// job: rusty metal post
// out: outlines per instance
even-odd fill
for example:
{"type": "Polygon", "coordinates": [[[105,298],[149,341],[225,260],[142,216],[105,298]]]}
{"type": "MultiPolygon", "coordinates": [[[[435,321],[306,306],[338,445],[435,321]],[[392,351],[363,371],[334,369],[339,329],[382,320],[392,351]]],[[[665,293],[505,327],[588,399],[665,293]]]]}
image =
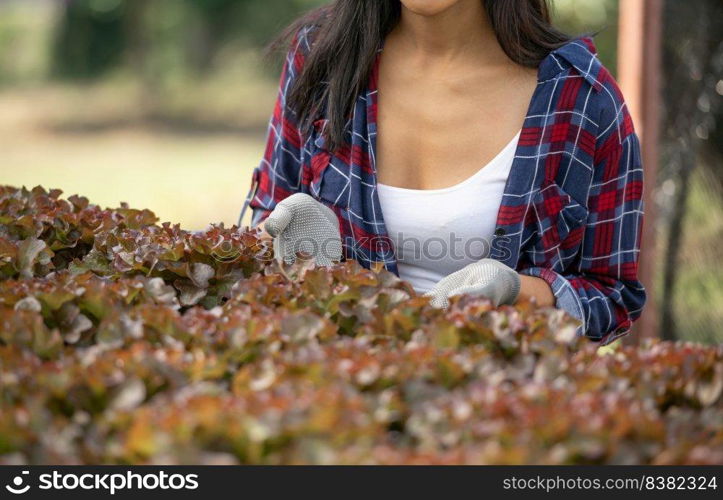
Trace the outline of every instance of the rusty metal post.
{"type": "Polygon", "coordinates": [[[659,319],[655,299],[654,287],[657,264],[656,247],[656,211],[653,196],[656,185],[659,157],[661,63],[662,43],[662,22],[663,0],[620,0],[619,7],[618,64],[618,81],[625,98],[641,142],[645,181],[644,200],[646,213],[642,237],[639,273],[641,280],[648,290],[648,302],[640,319],[634,327],[634,334],[630,337],[633,342],[652,337],[659,337],[659,319]]]}

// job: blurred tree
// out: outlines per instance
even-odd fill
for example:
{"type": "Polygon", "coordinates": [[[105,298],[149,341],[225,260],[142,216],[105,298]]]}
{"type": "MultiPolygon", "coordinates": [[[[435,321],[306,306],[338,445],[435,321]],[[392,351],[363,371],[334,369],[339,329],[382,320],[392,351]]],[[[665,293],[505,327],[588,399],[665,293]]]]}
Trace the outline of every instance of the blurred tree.
{"type": "Polygon", "coordinates": [[[123,25],[124,29],[123,34],[126,41],[126,61],[134,72],[140,77],[147,89],[154,89],[153,78],[150,66],[147,61],[150,48],[150,42],[147,27],[147,14],[149,7],[149,3],[144,0],[124,0],[123,5],[123,25]]]}
{"type": "Polygon", "coordinates": [[[240,3],[240,17],[243,23],[236,27],[246,40],[256,45],[265,45],[289,23],[303,12],[330,2],[321,0],[266,0],[264,1],[249,1],[240,3]]]}
{"type": "Polygon", "coordinates": [[[240,2],[232,0],[185,0],[188,5],[195,11],[196,15],[194,21],[189,28],[189,35],[187,39],[186,49],[188,56],[189,65],[199,74],[203,74],[212,68],[215,56],[218,52],[221,44],[229,38],[229,29],[238,19],[238,6],[246,2],[240,2]]]}
{"type": "Polygon", "coordinates": [[[202,72],[210,69],[220,46],[234,40],[255,47],[264,46],[289,23],[303,12],[327,2],[323,0],[246,0],[240,2],[236,0],[185,0],[196,11],[200,22],[196,23],[190,46],[190,60],[194,68],[202,72]]]}
{"type": "MultiPolygon", "coordinates": [[[[100,76],[124,63],[143,78],[148,78],[147,62],[159,58],[153,52],[174,52],[183,55],[175,61],[199,75],[207,74],[213,67],[216,56],[224,45],[235,42],[254,47],[264,47],[281,29],[304,11],[325,4],[326,0],[153,0],[68,0],[63,3],[62,12],[54,43],[54,74],[65,77],[91,78],[100,76]]],[[[615,68],[615,25],[617,0],[553,0],[555,21],[572,34],[600,32],[595,39],[602,59],[611,68],[615,68]]]]}
{"type": "Polygon", "coordinates": [[[64,3],[61,20],[58,26],[53,45],[52,70],[55,76],[66,78],[91,78],[99,76],[121,63],[126,46],[123,17],[124,7],[122,0],[71,0],[64,3]]]}
{"type": "Polygon", "coordinates": [[[679,338],[678,323],[675,312],[676,286],[683,266],[679,258],[684,240],[684,224],[691,186],[692,173],[697,168],[705,169],[705,178],[714,180],[710,185],[719,195],[723,193],[723,173],[721,169],[723,158],[722,126],[723,110],[720,97],[723,93],[723,3],[718,0],[701,0],[694,2],[667,0],[665,4],[664,53],[664,80],[663,97],[665,117],[663,127],[663,157],[661,179],[667,189],[662,190],[661,214],[667,223],[667,240],[664,252],[663,287],[660,307],[664,339],[679,338]]]}
{"type": "Polygon", "coordinates": [[[69,78],[95,78],[125,63],[145,81],[159,80],[149,74],[149,61],[168,60],[168,53],[183,54],[180,58],[173,56],[179,65],[186,65],[198,75],[206,74],[212,69],[215,57],[222,45],[234,41],[257,47],[265,45],[289,22],[303,11],[322,4],[323,0],[156,0],[67,0],[63,5],[53,46],[53,73],[57,76],[69,78]]]}

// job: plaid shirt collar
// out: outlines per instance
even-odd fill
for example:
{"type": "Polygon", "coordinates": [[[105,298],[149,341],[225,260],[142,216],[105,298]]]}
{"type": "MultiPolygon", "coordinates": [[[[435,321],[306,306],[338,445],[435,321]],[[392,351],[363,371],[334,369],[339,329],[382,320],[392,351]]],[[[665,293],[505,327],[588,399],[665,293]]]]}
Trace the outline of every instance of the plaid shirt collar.
{"type": "Polygon", "coordinates": [[[598,92],[602,91],[602,86],[597,77],[602,68],[602,64],[597,57],[597,50],[591,38],[580,38],[565,44],[552,52],[541,62],[538,72],[538,80],[540,82],[552,79],[567,71],[572,67],[598,92]]]}

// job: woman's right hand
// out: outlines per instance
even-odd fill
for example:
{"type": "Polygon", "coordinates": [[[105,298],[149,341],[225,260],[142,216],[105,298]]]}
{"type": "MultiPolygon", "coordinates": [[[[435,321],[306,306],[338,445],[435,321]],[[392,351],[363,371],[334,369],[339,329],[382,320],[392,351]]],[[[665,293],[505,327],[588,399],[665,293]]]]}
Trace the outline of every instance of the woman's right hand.
{"type": "Polygon", "coordinates": [[[342,246],[338,219],[330,208],[320,203],[310,196],[303,193],[296,193],[279,202],[264,223],[264,230],[274,241],[274,251],[277,259],[290,263],[294,262],[298,253],[302,253],[313,257],[318,266],[330,266],[340,261],[342,257],[342,246]]]}

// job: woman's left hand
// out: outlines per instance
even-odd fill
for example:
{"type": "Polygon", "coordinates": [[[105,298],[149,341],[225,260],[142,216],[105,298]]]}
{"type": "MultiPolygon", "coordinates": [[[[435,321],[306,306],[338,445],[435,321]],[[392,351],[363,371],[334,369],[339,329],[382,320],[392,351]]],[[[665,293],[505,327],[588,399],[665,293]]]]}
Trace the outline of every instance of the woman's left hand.
{"type": "Polygon", "coordinates": [[[449,297],[465,294],[485,297],[491,300],[495,306],[506,304],[513,304],[517,299],[520,292],[521,282],[520,275],[514,270],[499,261],[487,258],[471,264],[439,281],[426,295],[432,298],[431,303],[434,307],[445,308],[449,305],[449,297]]]}

